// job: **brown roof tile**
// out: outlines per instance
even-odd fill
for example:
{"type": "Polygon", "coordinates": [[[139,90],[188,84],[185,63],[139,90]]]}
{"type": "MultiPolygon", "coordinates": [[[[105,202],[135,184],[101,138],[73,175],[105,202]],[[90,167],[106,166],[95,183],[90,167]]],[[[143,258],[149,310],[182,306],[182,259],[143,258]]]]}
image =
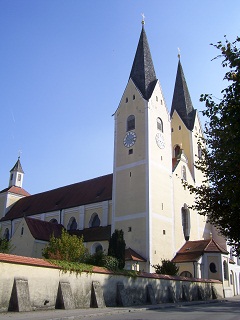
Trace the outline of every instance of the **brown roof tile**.
{"type": "Polygon", "coordinates": [[[68,232],[72,235],[76,235],[80,237],[83,236],[84,242],[97,241],[101,241],[108,240],[109,242],[111,235],[111,227],[109,224],[108,226],[100,227],[86,228],[82,230],[69,230],[68,232]]]}
{"type": "Polygon", "coordinates": [[[215,240],[211,239],[206,239],[208,240],[187,241],[177,253],[173,259],[171,260],[174,262],[180,262],[178,263],[185,262],[189,262],[198,261],[201,256],[206,252],[224,253],[228,255],[228,251],[221,247],[215,240]]]}
{"type": "Polygon", "coordinates": [[[110,200],[112,199],[112,179],[113,175],[109,174],[104,176],[66,186],[56,189],[37,194],[27,197],[23,198],[16,202],[6,215],[0,221],[10,220],[27,216],[69,208],[87,204],[110,200]]]}
{"type": "Polygon", "coordinates": [[[43,259],[34,258],[21,256],[15,255],[6,254],[0,253],[0,262],[5,262],[17,264],[32,265],[44,267],[59,268],[54,265],[43,259]]]}
{"type": "MultiPolygon", "coordinates": [[[[22,256],[13,255],[0,253],[0,262],[28,265],[53,268],[58,269],[59,269],[59,267],[43,259],[26,257],[22,256]]],[[[198,282],[215,283],[222,283],[218,280],[208,279],[199,279],[193,278],[190,280],[187,278],[177,276],[173,276],[157,274],[143,272],[139,272],[137,275],[138,277],[151,278],[158,279],[181,280],[198,282]]],[[[102,267],[93,267],[93,272],[100,273],[108,274],[112,274],[113,272],[102,267]]],[[[118,273],[121,274],[121,272],[118,273]]]]}
{"type": "Polygon", "coordinates": [[[11,187],[6,188],[0,191],[0,193],[2,193],[7,192],[16,194],[24,196],[30,196],[30,195],[27,191],[20,187],[15,186],[11,186],[11,187]]]}
{"type": "Polygon", "coordinates": [[[40,220],[38,219],[30,218],[26,217],[25,219],[29,229],[33,237],[38,240],[46,241],[50,241],[51,236],[54,235],[54,237],[60,237],[62,232],[63,226],[63,225],[40,220]]]}
{"type": "Polygon", "coordinates": [[[134,249],[128,248],[125,251],[125,261],[130,261],[130,260],[142,262],[146,262],[146,259],[144,258],[133,250],[134,249]]]}

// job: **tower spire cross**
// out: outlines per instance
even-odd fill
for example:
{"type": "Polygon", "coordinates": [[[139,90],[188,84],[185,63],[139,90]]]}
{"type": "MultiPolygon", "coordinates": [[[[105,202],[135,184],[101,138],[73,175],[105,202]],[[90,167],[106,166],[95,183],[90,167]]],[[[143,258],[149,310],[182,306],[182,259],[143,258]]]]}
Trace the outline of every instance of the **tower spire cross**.
{"type": "Polygon", "coordinates": [[[180,60],[181,55],[180,48],[178,48],[178,57],[180,60]]]}

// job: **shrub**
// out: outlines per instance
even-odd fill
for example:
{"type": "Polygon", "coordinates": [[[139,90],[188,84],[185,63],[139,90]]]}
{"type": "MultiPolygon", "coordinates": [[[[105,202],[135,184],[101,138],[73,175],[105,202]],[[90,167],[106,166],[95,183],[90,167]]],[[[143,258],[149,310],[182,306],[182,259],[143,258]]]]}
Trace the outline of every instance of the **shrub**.
{"type": "Polygon", "coordinates": [[[56,238],[52,236],[49,243],[43,250],[42,254],[45,258],[50,259],[61,260],[75,262],[79,261],[84,257],[86,253],[86,249],[83,242],[83,237],[80,238],[75,235],[70,235],[67,231],[63,229],[62,233],[60,238],[56,238]]]}
{"type": "Polygon", "coordinates": [[[103,266],[109,270],[114,271],[118,270],[119,266],[119,262],[117,258],[110,256],[106,256],[108,255],[104,256],[104,264],[103,266]]]}
{"type": "Polygon", "coordinates": [[[2,238],[0,238],[0,252],[3,253],[8,253],[6,254],[10,253],[10,252],[12,248],[11,242],[9,240],[2,238]]]}
{"type": "Polygon", "coordinates": [[[85,263],[90,264],[96,266],[104,266],[104,254],[102,250],[100,250],[95,253],[91,255],[92,254],[89,254],[86,256],[85,263]]]}
{"type": "Polygon", "coordinates": [[[158,264],[152,266],[155,268],[155,272],[158,274],[170,275],[174,276],[178,274],[179,269],[174,262],[171,261],[166,259],[163,259],[162,261],[162,265],[158,264]]]}

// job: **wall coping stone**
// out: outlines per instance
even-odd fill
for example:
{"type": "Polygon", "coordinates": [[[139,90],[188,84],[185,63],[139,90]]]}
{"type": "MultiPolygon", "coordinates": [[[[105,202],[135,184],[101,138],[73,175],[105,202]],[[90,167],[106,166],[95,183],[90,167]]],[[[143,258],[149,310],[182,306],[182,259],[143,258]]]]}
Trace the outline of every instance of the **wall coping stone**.
{"type": "MultiPolygon", "coordinates": [[[[61,269],[60,267],[51,263],[44,259],[28,257],[9,254],[0,253],[0,262],[27,265],[41,267],[52,268],[57,269],[61,269]]],[[[221,284],[222,282],[218,280],[212,279],[189,278],[178,276],[163,275],[154,273],[138,272],[137,277],[157,279],[173,280],[182,281],[198,282],[207,283],[217,283],[221,284]]],[[[101,267],[94,266],[92,272],[95,273],[109,274],[120,275],[124,275],[126,274],[120,272],[116,273],[101,267]]],[[[88,271],[83,271],[86,272],[90,272],[88,271]]]]}

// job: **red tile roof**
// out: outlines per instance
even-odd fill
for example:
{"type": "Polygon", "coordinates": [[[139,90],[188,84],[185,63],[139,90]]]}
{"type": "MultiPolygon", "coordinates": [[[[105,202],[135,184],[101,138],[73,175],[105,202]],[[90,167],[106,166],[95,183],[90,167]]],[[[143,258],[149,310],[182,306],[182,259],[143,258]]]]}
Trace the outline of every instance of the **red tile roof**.
{"type": "Polygon", "coordinates": [[[60,237],[62,232],[63,226],[63,225],[40,220],[38,219],[30,218],[26,217],[25,219],[29,229],[33,237],[38,240],[46,241],[50,241],[51,236],[54,235],[54,237],[60,237]]]}
{"type": "Polygon", "coordinates": [[[191,262],[198,261],[201,256],[205,253],[209,252],[216,253],[221,253],[228,254],[228,251],[221,247],[216,241],[212,239],[207,239],[209,240],[188,241],[185,243],[172,260],[172,261],[177,263],[186,262],[191,262]]]}
{"type": "Polygon", "coordinates": [[[112,199],[112,179],[113,175],[109,174],[104,176],[85,181],[48,191],[23,198],[16,202],[1,221],[10,220],[20,218],[24,216],[28,216],[48,212],[55,211],[92,203],[100,202],[112,199]]]}
{"type": "Polygon", "coordinates": [[[86,228],[82,230],[69,230],[68,232],[72,235],[76,235],[80,237],[83,236],[84,242],[97,241],[102,241],[106,240],[109,241],[111,236],[111,227],[109,224],[108,226],[100,227],[86,228]]]}
{"type": "Polygon", "coordinates": [[[0,191],[0,193],[2,193],[7,192],[16,194],[24,196],[30,196],[30,195],[27,191],[20,187],[15,186],[11,186],[11,187],[6,188],[0,191]]]}
{"type": "Polygon", "coordinates": [[[0,253],[0,262],[5,262],[17,264],[32,265],[44,267],[57,268],[59,268],[52,264],[51,264],[47,261],[43,259],[27,257],[15,255],[6,254],[0,253]]]}
{"type": "MultiPolygon", "coordinates": [[[[0,262],[10,263],[17,264],[28,265],[44,267],[59,269],[59,267],[43,259],[27,257],[14,255],[0,253],[0,262]]],[[[157,274],[143,272],[139,272],[137,275],[138,277],[151,278],[158,279],[179,280],[184,281],[182,280],[189,281],[199,282],[214,283],[222,283],[218,280],[208,279],[203,279],[191,278],[191,279],[178,276],[173,276],[157,274]]],[[[108,274],[112,274],[113,272],[102,267],[98,267],[94,266],[93,268],[93,272],[98,273],[108,274]]]]}
{"type": "Polygon", "coordinates": [[[125,261],[129,261],[131,260],[133,261],[146,262],[146,259],[144,258],[133,250],[134,249],[128,248],[125,251],[125,261]]]}

